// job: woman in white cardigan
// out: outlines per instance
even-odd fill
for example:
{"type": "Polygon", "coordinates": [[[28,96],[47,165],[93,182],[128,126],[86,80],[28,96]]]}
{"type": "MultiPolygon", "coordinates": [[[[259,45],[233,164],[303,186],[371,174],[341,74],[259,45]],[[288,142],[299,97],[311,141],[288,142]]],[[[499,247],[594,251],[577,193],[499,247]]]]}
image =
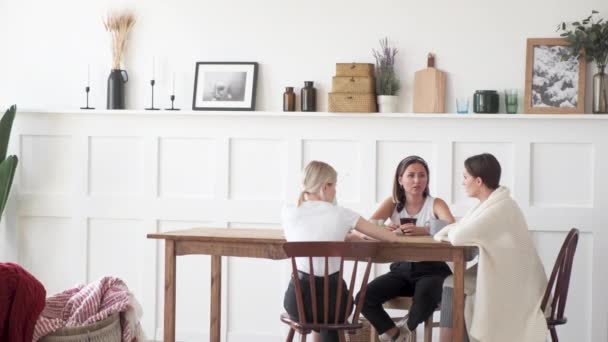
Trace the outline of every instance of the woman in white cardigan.
{"type": "MultiPolygon", "coordinates": [[[[499,185],[501,169],[499,163],[492,154],[482,154],[468,158],[465,162],[463,185],[468,196],[479,199],[480,203],[470,211],[458,222],[447,226],[434,236],[437,240],[449,241],[454,245],[476,246],[479,250],[479,257],[476,265],[465,271],[465,319],[470,341],[489,342],[517,341],[522,342],[546,342],[547,327],[545,318],[539,306],[547,284],[547,277],[530,235],[523,213],[517,204],[512,198],[508,189],[499,185]]],[[[451,341],[451,329],[445,327],[450,326],[446,315],[442,314],[441,341],[451,341]]],[[[451,293],[444,288],[444,295],[442,299],[442,310],[451,310],[451,299],[444,296],[451,293]]],[[[446,280],[445,286],[451,286],[451,277],[446,280]]]]}

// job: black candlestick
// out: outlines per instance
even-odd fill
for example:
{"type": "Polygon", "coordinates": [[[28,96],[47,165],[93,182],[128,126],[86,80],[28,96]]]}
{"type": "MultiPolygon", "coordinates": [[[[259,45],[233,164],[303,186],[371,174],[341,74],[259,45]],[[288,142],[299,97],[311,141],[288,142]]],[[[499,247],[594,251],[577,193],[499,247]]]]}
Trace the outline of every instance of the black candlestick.
{"type": "Polygon", "coordinates": [[[80,107],[80,109],[86,109],[90,110],[91,109],[96,109],[93,107],[89,107],[89,97],[90,87],[88,86],[85,87],[86,97],[86,107],[80,107]]]}
{"type": "Polygon", "coordinates": [[[174,111],[177,110],[181,110],[178,108],[174,108],[174,104],[175,96],[173,93],[172,95],[170,95],[171,104],[171,108],[167,108],[164,110],[170,110],[174,111]]]}
{"type": "Polygon", "coordinates": [[[151,107],[149,108],[144,108],[147,110],[159,110],[159,108],[155,108],[154,105],[154,89],[155,81],[153,78],[150,82],[151,86],[151,107]]]}

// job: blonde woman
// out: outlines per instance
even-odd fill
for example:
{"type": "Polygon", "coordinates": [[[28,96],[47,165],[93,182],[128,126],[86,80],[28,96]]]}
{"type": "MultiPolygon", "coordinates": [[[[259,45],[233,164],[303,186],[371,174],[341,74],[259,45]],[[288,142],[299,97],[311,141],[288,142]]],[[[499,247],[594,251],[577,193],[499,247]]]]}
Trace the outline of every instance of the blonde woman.
{"type": "MultiPolygon", "coordinates": [[[[282,212],[282,226],[287,241],[344,241],[349,231],[355,229],[366,235],[378,240],[387,241],[397,241],[404,238],[371,223],[353,211],[335,204],[337,175],[333,167],[323,162],[317,161],[312,161],[304,168],[302,187],[297,206],[285,207],[282,212]]],[[[344,286],[341,313],[342,318],[344,314],[347,294],[346,285],[343,279],[338,279],[339,261],[334,258],[330,258],[328,265],[330,277],[330,301],[335,304],[335,295],[337,286],[344,286]]],[[[310,295],[308,287],[310,274],[308,262],[297,260],[302,288],[304,303],[310,303],[310,295]]],[[[289,284],[284,297],[284,307],[289,315],[296,319],[298,315],[293,279],[289,284]]],[[[317,289],[323,289],[323,277],[325,270],[323,258],[314,258],[313,263],[315,280],[318,284],[317,289]]],[[[326,342],[339,341],[338,334],[334,331],[321,331],[321,341],[326,342]]],[[[312,320],[312,313],[309,307],[306,311],[307,320],[312,320]]],[[[317,300],[323,300],[323,291],[317,290],[317,300]]],[[[334,305],[330,304],[329,315],[334,318],[334,305]]],[[[323,312],[318,320],[323,320],[323,312]]]]}

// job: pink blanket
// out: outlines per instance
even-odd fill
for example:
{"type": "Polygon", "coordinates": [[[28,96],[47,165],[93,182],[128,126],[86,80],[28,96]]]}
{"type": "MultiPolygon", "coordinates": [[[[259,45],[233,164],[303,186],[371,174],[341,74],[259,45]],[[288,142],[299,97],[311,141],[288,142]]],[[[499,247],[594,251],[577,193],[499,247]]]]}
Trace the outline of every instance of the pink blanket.
{"type": "Polygon", "coordinates": [[[141,341],[143,335],[139,321],[141,314],[141,307],[132,295],[123,281],[113,277],[105,277],[88,285],[82,285],[65,291],[47,298],[45,307],[37,321],[34,331],[33,342],[50,333],[64,327],[77,327],[93,323],[104,319],[117,312],[121,312],[122,342],[136,342],[141,341]]]}

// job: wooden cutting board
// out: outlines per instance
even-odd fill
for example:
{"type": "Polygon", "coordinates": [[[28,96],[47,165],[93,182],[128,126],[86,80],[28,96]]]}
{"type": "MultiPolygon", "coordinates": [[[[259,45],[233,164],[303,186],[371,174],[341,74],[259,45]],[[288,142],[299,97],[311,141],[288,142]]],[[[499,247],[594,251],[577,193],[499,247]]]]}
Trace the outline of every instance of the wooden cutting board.
{"type": "Polygon", "coordinates": [[[413,112],[418,113],[445,113],[445,95],[446,73],[440,70],[435,68],[435,62],[434,55],[429,53],[427,57],[427,68],[415,72],[413,106],[413,112]]]}

